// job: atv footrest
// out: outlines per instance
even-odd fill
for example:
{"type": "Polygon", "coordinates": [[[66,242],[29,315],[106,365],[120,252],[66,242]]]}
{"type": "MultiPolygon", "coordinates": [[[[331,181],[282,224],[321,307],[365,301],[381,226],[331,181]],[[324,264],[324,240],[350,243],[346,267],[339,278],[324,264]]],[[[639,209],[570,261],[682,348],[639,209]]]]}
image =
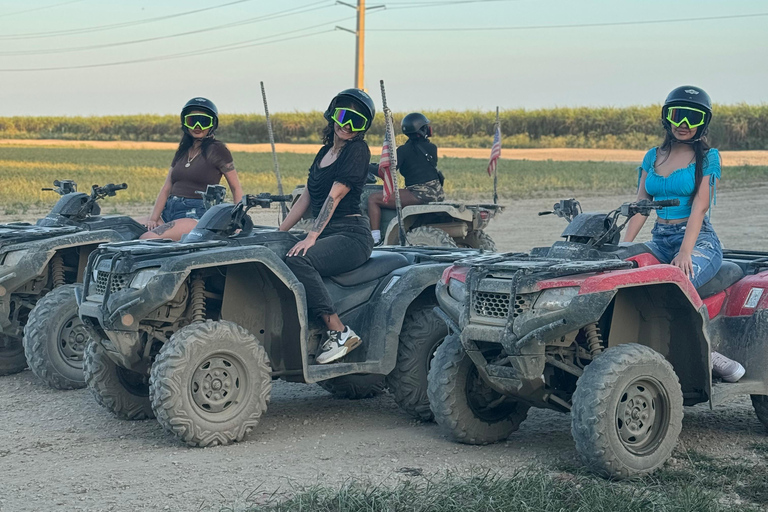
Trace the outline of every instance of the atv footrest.
{"type": "Polygon", "coordinates": [[[368,362],[350,363],[333,363],[324,365],[316,364],[309,365],[307,371],[307,382],[314,382],[350,374],[374,374],[381,373],[381,365],[379,361],[366,361],[368,362]]]}
{"type": "Polygon", "coordinates": [[[749,395],[753,394],[762,395],[768,395],[768,384],[761,380],[753,379],[743,378],[739,382],[733,383],[722,382],[714,383],[712,387],[712,394],[711,403],[712,407],[722,404],[731,400],[737,396],[749,395]]]}

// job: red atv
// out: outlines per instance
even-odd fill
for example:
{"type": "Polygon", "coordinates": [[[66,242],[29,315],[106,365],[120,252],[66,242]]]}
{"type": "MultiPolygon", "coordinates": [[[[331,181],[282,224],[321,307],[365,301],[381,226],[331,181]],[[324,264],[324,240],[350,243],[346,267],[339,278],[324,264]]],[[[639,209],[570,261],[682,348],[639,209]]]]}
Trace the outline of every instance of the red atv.
{"type": "Polygon", "coordinates": [[[438,310],[452,332],[436,352],[429,374],[428,394],[435,419],[452,438],[462,443],[485,444],[503,440],[519,427],[531,406],[571,413],[571,427],[577,450],[587,467],[609,478],[623,478],[649,473],[663,464],[675,447],[682,425],[683,407],[708,401],[713,407],[739,395],[750,394],[759,420],[768,425],[768,252],[725,251],[723,265],[715,277],[697,290],[678,267],[660,264],[645,244],[618,244],[619,234],[630,217],[674,204],[678,200],[628,203],[608,214],[582,213],[577,200],[561,201],[552,212],[570,222],[563,234],[565,240],[527,254],[491,254],[464,260],[446,270],[437,286],[438,310]],[[746,368],[746,375],[737,383],[713,382],[710,357],[713,349],[739,362],[746,368]]]}

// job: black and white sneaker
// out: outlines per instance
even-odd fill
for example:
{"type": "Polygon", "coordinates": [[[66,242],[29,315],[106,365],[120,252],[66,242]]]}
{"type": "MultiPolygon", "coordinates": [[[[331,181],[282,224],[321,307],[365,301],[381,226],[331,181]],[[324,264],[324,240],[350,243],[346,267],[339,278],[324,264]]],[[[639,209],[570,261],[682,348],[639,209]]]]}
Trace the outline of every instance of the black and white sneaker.
{"type": "Polygon", "coordinates": [[[340,359],[359,346],[362,342],[361,338],[350,328],[346,326],[344,332],[328,330],[328,339],[321,348],[322,352],[316,357],[316,362],[320,364],[326,364],[340,359]]]}

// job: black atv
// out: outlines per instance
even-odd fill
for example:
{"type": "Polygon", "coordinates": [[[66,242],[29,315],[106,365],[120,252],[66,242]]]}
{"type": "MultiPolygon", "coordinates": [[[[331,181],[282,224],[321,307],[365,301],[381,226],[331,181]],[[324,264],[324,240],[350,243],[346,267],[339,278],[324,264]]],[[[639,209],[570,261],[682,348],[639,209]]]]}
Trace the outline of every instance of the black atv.
{"type": "Polygon", "coordinates": [[[298,231],[282,232],[273,227],[254,226],[247,212],[249,208],[289,200],[291,196],[246,195],[238,205],[219,205],[206,212],[195,229],[179,243],[148,241],[105,244],[91,254],[83,290],[78,296],[80,315],[96,341],[88,345],[85,358],[85,378],[97,401],[122,419],[156,418],[165,428],[190,445],[205,446],[240,441],[256,425],[267,407],[273,379],[319,384],[339,397],[360,398],[382,391],[385,378],[398,404],[416,418],[431,419],[426,393],[426,377],[432,355],[448,330],[434,312],[434,286],[444,269],[459,258],[479,253],[472,250],[411,248],[390,248],[372,253],[371,259],[355,270],[323,279],[343,320],[362,336],[363,345],[337,364],[315,364],[324,328],[307,315],[305,289],[284,263],[285,255],[303,234],[298,231]]]}
{"type": "MultiPolygon", "coordinates": [[[[53,188],[43,189],[54,191],[61,196],[49,214],[34,225],[26,223],[13,223],[0,226],[0,375],[15,374],[28,366],[22,343],[23,330],[31,312],[40,299],[56,288],[56,296],[62,294],[57,290],[69,284],[81,281],[88,253],[103,242],[136,238],[146,230],[130,218],[122,216],[100,216],[98,201],[126,188],[125,184],[110,184],[103,187],[93,186],[90,194],[78,192],[76,182],[69,180],[56,180],[53,188]]],[[[54,349],[72,358],[85,337],[73,310],[59,329],[63,339],[54,349]]],[[[50,383],[51,379],[37,361],[31,361],[30,365],[36,373],[50,383]]],[[[58,323],[60,319],[50,319],[58,323]]]]}
{"type": "MultiPolygon", "coordinates": [[[[82,365],[83,353],[89,336],[78,317],[74,291],[80,288],[88,255],[100,243],[116,241],[134,240],[146,232],[146,228],[128,216],[99,216],[100,210],[97,201],[126,188],[126,184],[98,187],[94,186],[90,196],[72,191],[67,183],[60,182],[58,188],[69,193],[64,195],[48,216],[37,223],[41,225],[71,225],[76,231],[71,235],[61,235],[31,247],[31,258],[40,259],[33,263],[33,271],[38,271],[50,260],[50,277],[41,295],[50,290],[45,296],[31,300],[29,296],[24,296],[30,306],[24,330],[23,345],[27,363],[34,373],[49,385],[57,389],[71,389],[85,387],[82,365]]],[[[198,192],[203,198],[206,208],[223,201],[226,191],[222,185],[211,186],[204,192],[198,192]]],[[[38,273],[36,279],[46,275],[38,273]]]]}

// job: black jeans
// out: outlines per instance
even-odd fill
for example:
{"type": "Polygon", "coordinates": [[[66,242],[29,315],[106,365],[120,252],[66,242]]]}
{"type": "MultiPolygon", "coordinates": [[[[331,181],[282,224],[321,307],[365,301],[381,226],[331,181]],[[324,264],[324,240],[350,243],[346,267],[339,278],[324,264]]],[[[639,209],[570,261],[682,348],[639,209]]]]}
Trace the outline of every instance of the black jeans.
{"type": "Polygon", "coordinates": [[[287,257],[285,262],[305,288],[309,319],[334,314],[335,310],[330,296],[323,282],[322,277],[334,276],[357,268],[369,259],[373,248],[373,243],[368,217],[354,216],[331,220],[320,235],[315,244],[302,256],[287,257]]]}

